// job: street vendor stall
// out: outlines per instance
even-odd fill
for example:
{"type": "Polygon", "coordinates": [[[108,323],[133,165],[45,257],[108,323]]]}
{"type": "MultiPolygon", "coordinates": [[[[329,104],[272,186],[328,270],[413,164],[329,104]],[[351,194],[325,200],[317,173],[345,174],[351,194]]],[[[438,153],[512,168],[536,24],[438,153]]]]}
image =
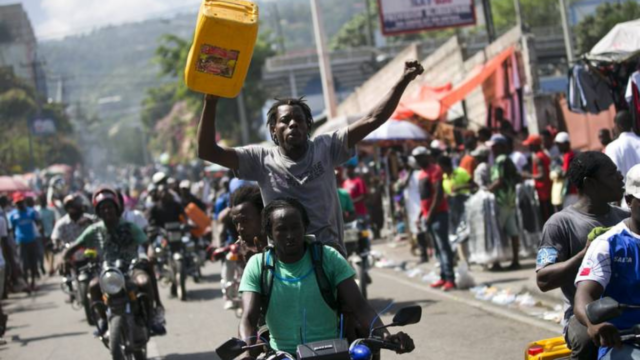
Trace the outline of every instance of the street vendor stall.
{"type": "Polygon", "coordinates": [[[0,193],[26,192],[31,190],[27,183],[21,179],[17,177],[11,176],[0,176],[0,193]]]}

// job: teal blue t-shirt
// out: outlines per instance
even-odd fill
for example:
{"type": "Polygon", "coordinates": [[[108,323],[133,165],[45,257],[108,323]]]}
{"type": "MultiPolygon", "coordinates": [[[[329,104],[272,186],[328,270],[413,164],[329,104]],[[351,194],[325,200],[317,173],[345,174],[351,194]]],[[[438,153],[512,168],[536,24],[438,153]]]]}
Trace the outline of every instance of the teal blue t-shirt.
{"type": "MultiPolygon", "coordinates": [[[[332,339],[338,336],[338,322],[336,312],[327,305],[322,296],[317,283],[310,252],[308,249],[303,258],[296,263],[288,264],[277,261],[274,280],[266,318],[266,322],[269,328],[271,339],[270,345],[273,349],[294,354],[299,344],[332,339]]],[[[325,245],[323,252],[323,266],[327,277],[335,289],[341,282],[354,276],[355,272],[344,258],[334,249],[325,245]]],[[[261,272],[264,253],[251,257],[244,271],[240,286],[240,292],[250,292],[261,293],[261,272]]],[[[273,262],[273,257],[268,256],[269,264],[273,262]]]]}

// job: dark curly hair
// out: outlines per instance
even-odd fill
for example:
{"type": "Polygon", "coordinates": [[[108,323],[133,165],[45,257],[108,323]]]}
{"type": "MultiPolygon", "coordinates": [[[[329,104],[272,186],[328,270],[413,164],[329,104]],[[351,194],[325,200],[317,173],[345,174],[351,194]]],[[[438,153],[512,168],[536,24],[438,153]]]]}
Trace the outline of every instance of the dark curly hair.
{"type": "MultiPolygon", "coordinates": [[[[312,115],[311,110],[303,96],[299,98],[281,98],[283,99],[275,98],[276,101],[267,112],[267,127],[270,129],[271,126],[275,126],[277,119],[277,111],[278,107],[285,105],[296,106],[300,107],[304,114],[306,118],[309,131],[312,129],[314,122],[312,115]]],[[[277,145],[279,145],[277,138],[271,134],[273,142],[277,145]]]]}
{"type": "Polygon", "coordinates": [[[271,235],[272,231],[272,222],[271,217],[273,213],[277,210],[288,208],[294,209],[300,213],[303,223],[304,228],[307,229],[309,226],[310,222],[307,211],[304,207],[298,200],[291,198],[280,198],[269,203],[264,209],[262,215],[262,226],[266,234],[271,235]]]}
{"type": "Polygon", "coordinates": [[[254,185],[246,185],[239,188],[232,194],[231,199],[231,206],[234,207],[244,203],[251,203],[260,213],[264,210],[264,205],[259,187],[254,185]]]}
{"type": "Polygon", "coordinates": [[[577,155],[571,163],[567,175],[568,179],[570,183],[580,190],[582,190],[584,186],[584,182],[585,178],[594,177],[600,169],[611,162],[610,158],[602,152],[592,151],[587,151],[577,155]]]}

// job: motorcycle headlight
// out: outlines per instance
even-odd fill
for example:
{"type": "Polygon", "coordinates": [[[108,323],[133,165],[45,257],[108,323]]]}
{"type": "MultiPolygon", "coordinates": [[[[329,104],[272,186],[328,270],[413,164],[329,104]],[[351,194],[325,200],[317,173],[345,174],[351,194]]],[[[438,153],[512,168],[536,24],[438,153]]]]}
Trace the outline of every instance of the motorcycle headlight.
{"type": "Polygon", "coordinates": [[[114,295],[120,292],[124,288],[125,284],[125,279],[123,275],[119,270],[115,269],[108,269],[102,273],[99,282],[101,289],[106,293],[110,295],[114,295]]]}

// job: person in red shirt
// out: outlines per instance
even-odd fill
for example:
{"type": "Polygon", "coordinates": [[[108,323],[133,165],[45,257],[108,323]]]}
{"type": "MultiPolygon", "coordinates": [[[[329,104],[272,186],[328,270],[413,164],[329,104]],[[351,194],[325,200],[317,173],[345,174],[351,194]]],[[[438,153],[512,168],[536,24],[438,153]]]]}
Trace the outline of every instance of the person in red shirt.
{"type": "Polygon", "coordinates": [[[342,187],[348,191],[354,204],[356,216],[360,218],[366,218],[368,214],[366,203],[367,188],[363,179],[356,174],[356,164],[350,162],[346,164],[346,169],[347,179],[343,181],[342,187]]]}
{"type": "Polygon", "coordinates": [[[421,201],[421,214],[419,219],[426,228],[434,241],[437,248],[437,254],[440,264],[440,280],[430,285],[433,288],[441,288],[445,291],[449,291],[455,288],[455,276],[453,268],[453,253],[448,238],[449,214],[449,210],[447,202],[444,197],[444,193],[442,185],[443,171],[436,163],[431,151],[424,147],[417,147],[412,151],[412,155],[421,169],[418,175],[420,197],[421,201]]]}
{"type": "Polygon", "coordinates": [[[473,175],[476,167],[478,166],[477,160],[470,154],[477,148],[477,140],[474,136],[470,136],[472,137],[467,138],[464,146],[465,154],[460,161],[459,167],[464,169],[471,175],[473,175]]]}
{"type": "Polygon", "coordinates": [[[524,177],[533,179],[535,183],[535,186],[540,205],[541,218],[544,223],[550,218],[554,211],[551,201],[551,191],[552,185],[550,177],[550,171],[551,159],[542,148],[542,139],[540,135],[532,134],[523,143],[523,145],[528,146],[532,154],[532,170],[531,174],[523,174],[524,177]]]}
{"type": "MultiPolygon", "coordinates": [[[[570,138],[567,132],[560,132],[555,136],[555,141],[562,156],[562,167],[561,178],[567,179],[566,173],[567,175],[571,163],[576,156],[575,152],[571,148],[570,138]]],[[[578,201],[578,192],[576,187],[565,180],[565,195],[563,205],[564,209],[578,201]]]]}

